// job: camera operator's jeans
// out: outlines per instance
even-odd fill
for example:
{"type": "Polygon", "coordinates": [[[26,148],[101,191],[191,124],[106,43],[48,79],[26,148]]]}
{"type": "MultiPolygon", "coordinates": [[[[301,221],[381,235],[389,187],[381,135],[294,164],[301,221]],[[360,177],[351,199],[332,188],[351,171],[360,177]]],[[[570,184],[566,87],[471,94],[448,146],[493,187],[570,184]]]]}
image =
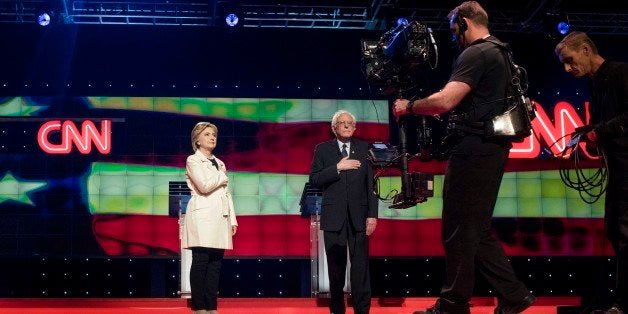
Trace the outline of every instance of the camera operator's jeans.
{"type": "Polygon", "coordinates": [[[529,294],[524,284],[517,279],[500,243],[491,233],[491,221],[501,181],[503,176],[505,163],[508,157],[509,149],[493,143],[484,143],[480,142],[450,155],[444,180],[443,195],[442,240],[446,257],[446,275],[440,297],[458,304],[466,304],[472,295],[475,279],[475,268],[479,271],[496,290],[500,299],[513,302],[519,302],[529,294]]]}

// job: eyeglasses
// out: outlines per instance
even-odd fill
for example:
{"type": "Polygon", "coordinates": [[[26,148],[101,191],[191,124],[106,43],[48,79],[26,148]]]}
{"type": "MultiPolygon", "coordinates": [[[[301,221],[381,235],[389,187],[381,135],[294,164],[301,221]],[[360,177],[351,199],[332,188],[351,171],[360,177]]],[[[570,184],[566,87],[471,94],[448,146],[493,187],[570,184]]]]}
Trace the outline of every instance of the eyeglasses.
{"type": "Polygon", "coordinates": [[[355,122],[349,121],[338,121],[340,122],[336,122],[336,126],[344,125],[345,126],[349,127],[353,127],[355,126],[355,122]]]}

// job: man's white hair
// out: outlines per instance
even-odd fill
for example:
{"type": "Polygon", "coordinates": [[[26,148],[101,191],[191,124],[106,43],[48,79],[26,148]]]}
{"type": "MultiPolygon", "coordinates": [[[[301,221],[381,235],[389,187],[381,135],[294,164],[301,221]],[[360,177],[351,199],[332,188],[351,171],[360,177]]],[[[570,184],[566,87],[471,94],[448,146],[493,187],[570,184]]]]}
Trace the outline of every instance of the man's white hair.
{"type": "Polygon", "coordinates": [[[338,110],[332,117],[331,123],[332,127],[336,124],[338,118],[341,114],[345,114],[349,115],[352,119],[355,124],[357,121],[354,115],[348,111],[346,110],[338,110]]]}
{"type": "Polygon", "coordinates": [[[331,124],[331,128],[334,134],[336,134],[336,129],[335,131],[334,127],[336,124],[337,120],[340,115],[345,114],[349,115],[352,119],[355,124],[357,121],[354,115],[350,112],[346,110],[337,110],[332,117],[331,124]]]}

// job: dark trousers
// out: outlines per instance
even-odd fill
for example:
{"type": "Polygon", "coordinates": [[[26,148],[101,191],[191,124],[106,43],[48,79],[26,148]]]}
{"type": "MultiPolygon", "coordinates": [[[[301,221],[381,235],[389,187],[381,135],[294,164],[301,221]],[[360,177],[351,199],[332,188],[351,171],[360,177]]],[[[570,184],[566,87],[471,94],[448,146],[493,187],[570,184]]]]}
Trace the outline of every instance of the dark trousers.
{"type": "Polygon", "coordinates": [[[192,263],[190,271],[191,299],[191,306],[192,310],[217,310],[217,301],[219,278],[222,261],[224,254],[224,249],[204,248],[192,248],[192,263]]]}
{"type": "Polygon", "coordinates": [[[491,221],[509,150],[498,146],[491,149],[482,150],[482,154],[455,154],[450,156],[444,181],[443,196],[442,236],[446,262],[446,274],[440,297],[457,304],[466,304],[472,295],[475,281],[475,268],[481,273],[495,289],[502,300],[520,302],[528,293],[526,287],[517,279],[500,243],[491,233],[491,221]]]}
{"type": "Polygon", "coordinates": [[[608,238],[612,244],[617,258],[617,281],[616,294],[617,298],[616,303],[621,306],[624,311],[628,311],[628,157],[615,154],[608,154],[608,167],[609,179],[606,193],[605,206],[605,226],[608,238]]]}
{"type": "Polygon", "coordinates": [[[349,257],[351,262],[350,273],[351,290],[354,312],[357,314],[368,314],[370,309],[370,303],[371,295],[368,254],[368,237],[364,231],[356,231],[351,222],[348,218],[340,231],[324,231],[324,239],[327,258],[329,279],[330,281],[330,312],[336,314],[345,314],[344,294],[343,289],[345,282],[347,259],[347,246],[349,250],[349,257]]]}

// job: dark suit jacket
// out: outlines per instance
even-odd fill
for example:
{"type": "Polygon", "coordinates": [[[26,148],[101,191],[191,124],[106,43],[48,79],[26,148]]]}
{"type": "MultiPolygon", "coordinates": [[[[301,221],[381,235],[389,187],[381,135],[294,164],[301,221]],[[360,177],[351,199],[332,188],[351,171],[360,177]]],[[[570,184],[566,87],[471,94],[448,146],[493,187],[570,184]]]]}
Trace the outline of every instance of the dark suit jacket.
{"type": "Polygon", "coordinates": [[[357,231],[365,230],[366,217],[378,218],[378,200],[373,191],[373,171],[370,163],[367,159],[368,146],[366,142],[351,138],[349,159],[358,159],[361,163],[360,169],[338,172],[336,166],[342,157],[337,141],[334,139],[330,141],[321,143],[316,146],[310,174],[310,183],[315,186],[323,188],[322,210],[320,228],[325,231],[337,231],[341,229],[344,222],[348,217],[347,207],[354,226],[357,231]]]}

